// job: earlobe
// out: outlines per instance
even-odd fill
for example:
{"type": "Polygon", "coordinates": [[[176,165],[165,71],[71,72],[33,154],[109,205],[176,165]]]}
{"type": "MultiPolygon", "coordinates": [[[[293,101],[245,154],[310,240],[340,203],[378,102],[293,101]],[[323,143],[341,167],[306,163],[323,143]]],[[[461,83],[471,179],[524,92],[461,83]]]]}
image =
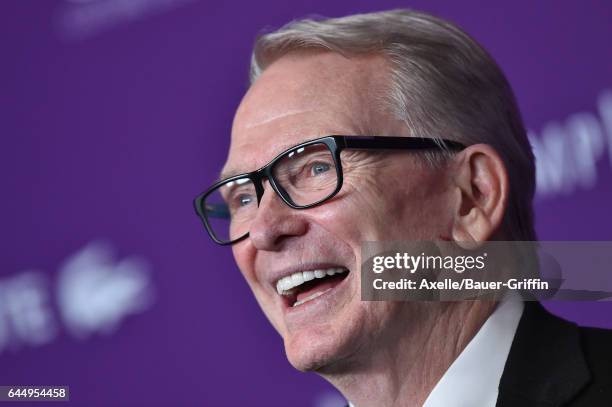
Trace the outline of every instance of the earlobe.
{"type": "Polygon", "coordinates": [[[491,146],[483,144],[477,144],[469,147],[457,155],[453,178],[455,190],[455,209],[452,236],[456,242],[469,242],[489,240],[499,229],[506,210],[508,190],[508,179],[505,166],[501,158],[491,146]]]}

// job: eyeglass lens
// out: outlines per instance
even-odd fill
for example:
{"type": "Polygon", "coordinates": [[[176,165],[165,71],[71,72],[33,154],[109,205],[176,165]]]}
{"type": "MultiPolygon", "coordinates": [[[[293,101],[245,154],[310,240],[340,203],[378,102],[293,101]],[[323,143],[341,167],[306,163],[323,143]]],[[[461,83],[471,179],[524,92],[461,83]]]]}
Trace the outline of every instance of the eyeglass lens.
{"type": "MultiPolygon", "coordinates": [[[[331,195],[336,189],[338,182],[336,165],[332,153],[325,143],[315,143],[289,151],[277,160],[271,169],[273,180],[282,195],[295,206],[306,206],[322,201],[331,195]]],[[[249,232],[250,226],[257,213],[258,204],[256,190],[252,180],[248,178],[239,178],[220,185],[206,196],[203,207],[207,222],[218,240],[228,242],[239,238],[249,232]]]]}

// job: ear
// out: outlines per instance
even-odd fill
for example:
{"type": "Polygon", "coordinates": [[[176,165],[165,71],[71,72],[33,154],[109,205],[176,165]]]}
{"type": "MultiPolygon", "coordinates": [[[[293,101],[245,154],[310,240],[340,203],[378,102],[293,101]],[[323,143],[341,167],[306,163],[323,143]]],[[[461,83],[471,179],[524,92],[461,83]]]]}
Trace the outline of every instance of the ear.
{"type": "Polygon", "coordinates": [[[489,239],[500,227],[506,210],[509,184],[506,168],[501,158],[491,146],[484,144],[476,144],[468,147],[456,156],[453,180],[456,200],[454,210],[454,220],[452,230],[453,240],[459,243],[464,242],[481,242],[489,239]]]}

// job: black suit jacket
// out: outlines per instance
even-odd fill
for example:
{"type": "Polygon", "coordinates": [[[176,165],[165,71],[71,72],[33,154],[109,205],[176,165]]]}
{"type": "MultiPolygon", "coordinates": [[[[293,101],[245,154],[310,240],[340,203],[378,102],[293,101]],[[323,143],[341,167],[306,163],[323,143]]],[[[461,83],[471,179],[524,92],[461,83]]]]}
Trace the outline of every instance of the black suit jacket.
{"type": "Polygon", "coordinates": [[[513,407],[517,406],[534,407],[612,407],[612,331],[593,328],[583,328],[550,314],[538,302],[525,302],[525,309],[516,332],[500,382],[497,407],[513,407]]]}
{"type": "Polygon", "coordinates": [[[552,315],[536,302],[526,302],[524,311],[520,321],[500,380],[497,407],[612,407],[612,330],[579,327],[575,324],[552,315]]]}

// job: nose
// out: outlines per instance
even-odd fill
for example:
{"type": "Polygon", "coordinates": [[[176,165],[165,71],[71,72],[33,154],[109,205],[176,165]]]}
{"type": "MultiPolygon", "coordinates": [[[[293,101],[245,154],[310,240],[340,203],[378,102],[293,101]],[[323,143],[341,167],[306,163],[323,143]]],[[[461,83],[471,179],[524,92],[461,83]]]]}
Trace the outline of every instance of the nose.
{"type": "Polygon", "coordinates": [[[249,233],[249,237],[253,245],[259,250],[276,251],[280,250],[285,242],[291,239],[304,235],[308,229],[308,222],[305,216],[299,210],[293,209],[286,205],[276,193],[268,182],[265,182],[264,193],[259,204],[256,216],[252,221],[249,233]]]}

